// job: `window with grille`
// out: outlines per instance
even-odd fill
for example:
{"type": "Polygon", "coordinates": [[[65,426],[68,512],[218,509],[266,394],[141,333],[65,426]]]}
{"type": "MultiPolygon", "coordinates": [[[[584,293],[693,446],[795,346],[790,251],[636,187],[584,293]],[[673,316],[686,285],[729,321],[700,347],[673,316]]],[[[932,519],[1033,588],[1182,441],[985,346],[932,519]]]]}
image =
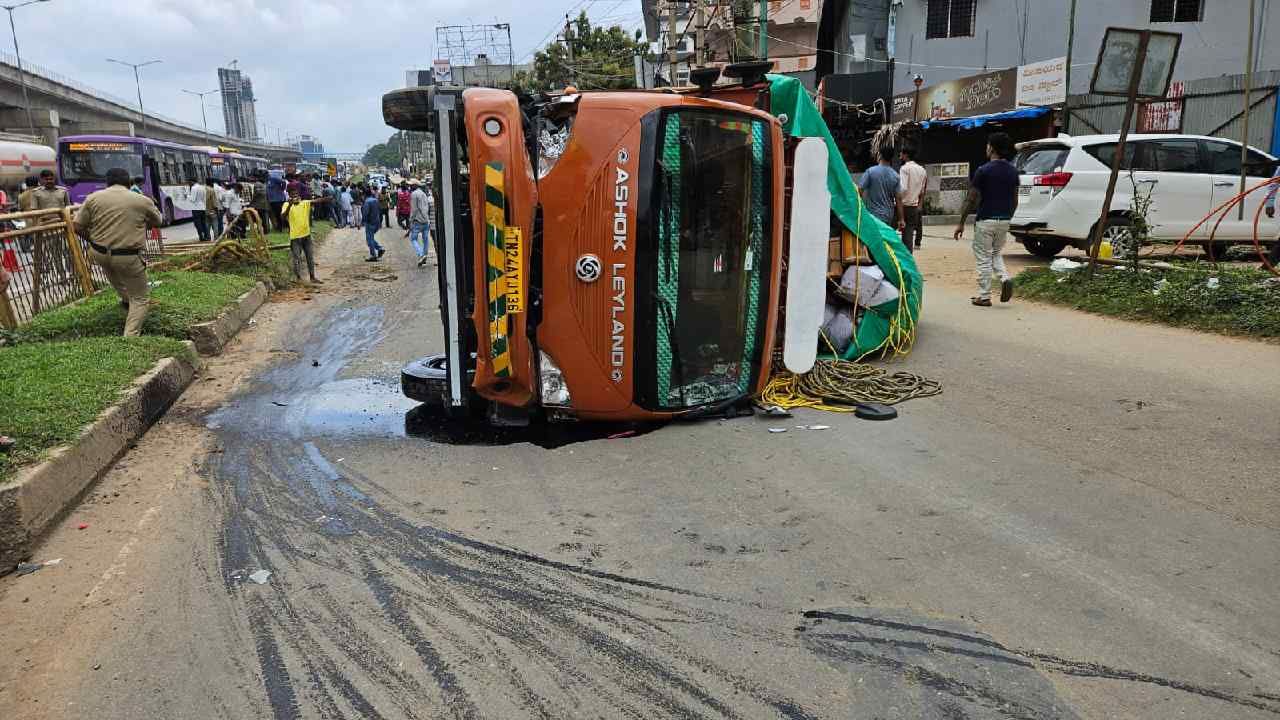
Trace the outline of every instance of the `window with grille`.
{"type": "Polygon", "coordinates": [[[1150,22],[1197,22],[1203,20],[1203,0],[1151,0],[1150,22]]]}
{"type": "Polygon", "coordinates": [[[926,39],[933,39],[963,37],[970,37],[974,35],[974,30],[977,0],[928,0],[926,28],[926,39]]]}

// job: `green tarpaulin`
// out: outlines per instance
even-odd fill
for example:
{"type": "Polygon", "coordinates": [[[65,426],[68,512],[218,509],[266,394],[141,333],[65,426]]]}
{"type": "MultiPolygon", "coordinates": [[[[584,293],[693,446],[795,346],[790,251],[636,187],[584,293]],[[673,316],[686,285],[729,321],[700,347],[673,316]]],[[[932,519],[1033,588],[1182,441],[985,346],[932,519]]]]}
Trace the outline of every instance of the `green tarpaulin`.
{"type": "Polygon", "coordinates": [[[795,137],[820,137],[826,142],[829,155],[827,182],[831,195],[832,211],[846,228],[857,236],[886,277],[900,291],[900,299],[868,309],[858,324],[853,341],[843,356],[847,359],[856,359],[878,351],[890,354],[904,353],[910,349],[921,306],[923,279],[911,254],[896,231],[885,224],[866,209],[836,144],[819,111],[800,81],[788,76],[772,74],[766,76],[771,84],[771,113],[780,118],[785,117],[784,132],[795,137]]]}

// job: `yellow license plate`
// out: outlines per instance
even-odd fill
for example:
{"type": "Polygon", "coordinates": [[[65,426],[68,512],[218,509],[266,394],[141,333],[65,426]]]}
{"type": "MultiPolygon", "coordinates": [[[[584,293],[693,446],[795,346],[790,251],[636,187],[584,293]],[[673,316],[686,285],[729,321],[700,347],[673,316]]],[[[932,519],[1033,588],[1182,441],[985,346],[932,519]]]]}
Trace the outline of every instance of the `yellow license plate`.
{"type": "Polygon", "coordinates": [[[523,254],[522,249],[522,234],[519,227],[505,227],[504,232],[504,251],[505,255],[504,276],[506,283],[506,307],[507,313],[517,313],[525,311],[523,254]]]}

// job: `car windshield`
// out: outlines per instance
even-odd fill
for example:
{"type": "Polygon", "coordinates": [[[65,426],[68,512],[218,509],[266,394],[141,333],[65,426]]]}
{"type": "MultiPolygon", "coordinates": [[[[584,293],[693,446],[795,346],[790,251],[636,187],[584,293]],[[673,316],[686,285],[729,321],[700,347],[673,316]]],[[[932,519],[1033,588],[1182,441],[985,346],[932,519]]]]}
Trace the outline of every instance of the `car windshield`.
{"type": "Polygon", "coordinates": [[[654,397],[658,406],[675,409],[698,406],[738,397],[748,391],[760,365],[770,249],[771,156],[767,123],[744,115],[724,112],[684,111],[665,114],[657,132],[653,217],[656,221],[657,262],[654,274],[656,389],[654,397]]]}
{"type": "Polygon", "coordinates": [[[1056,172],[1061,169],[1066,159],[1068,148],[1056,145],[1054,146],[1038,146],[1028,147],[1022,150],[1015,159],[1015,165],[1021,174],[1034,175],[1042,175],[1056,172]]]}
{"type": "Polygon", "coordinates": [[[73,151],[63,150],[61,158],[61,177],[63,182],[71,184],[88,181],[104,181],[109,170],[113,168],[123,168],[131,178],[143,176],[143,164],[140,152],[127,150],[117,151],[73,151]]]}

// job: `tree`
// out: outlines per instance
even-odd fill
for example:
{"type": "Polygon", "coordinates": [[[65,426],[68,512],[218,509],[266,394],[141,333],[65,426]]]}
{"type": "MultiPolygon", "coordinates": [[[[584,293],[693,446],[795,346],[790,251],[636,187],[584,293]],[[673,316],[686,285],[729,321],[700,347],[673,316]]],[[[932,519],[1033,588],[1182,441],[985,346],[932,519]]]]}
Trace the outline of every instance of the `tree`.
{"type": "Polygon", "coordinates": [[[584,10],[570,25],[569,36],[562,42],[554,42],[535,53],[532,73],[517,73],[514,84],[528,91],[540,92],[550,90],[559,90],[571,85],[583,90],[606,89],[626,89],[635,87],[634,56],[647,50],[638,31],[633,38],[620,26],[615,25],[607,28],[593,26],[584,10]],[[570,50],[566,43],[573,49],[570,61],[570,50]]]}
{"type": "Polygon", "coordinates": [[[399,168],[402,162],[403,154],[400,133],[395,133],[384,143],[375,144],[368,149],[363,158],[363,163],[367,166],[379,166],[391,168],[399,168]]]}

